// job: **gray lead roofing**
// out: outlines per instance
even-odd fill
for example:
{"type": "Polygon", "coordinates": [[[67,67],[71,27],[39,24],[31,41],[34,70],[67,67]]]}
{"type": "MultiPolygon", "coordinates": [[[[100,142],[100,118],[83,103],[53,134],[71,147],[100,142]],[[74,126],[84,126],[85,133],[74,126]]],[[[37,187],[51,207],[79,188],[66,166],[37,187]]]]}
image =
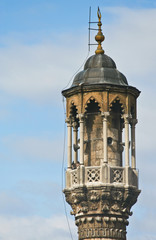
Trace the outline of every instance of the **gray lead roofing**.
{"type": "Polygon", "coordinates": [[[112,84],[117,85],[128,86],[128,83],[126,77],[120,72],[116,69],[116,65],[114,61],[108,56],[105,54],[98,54],[91,56],[86,62],[84,68],[84,70],[80,72],[76,75],[74,79],[71,87],[75,87],[80,85],[82,84],[86,85],[102,84],[112,84]]]}

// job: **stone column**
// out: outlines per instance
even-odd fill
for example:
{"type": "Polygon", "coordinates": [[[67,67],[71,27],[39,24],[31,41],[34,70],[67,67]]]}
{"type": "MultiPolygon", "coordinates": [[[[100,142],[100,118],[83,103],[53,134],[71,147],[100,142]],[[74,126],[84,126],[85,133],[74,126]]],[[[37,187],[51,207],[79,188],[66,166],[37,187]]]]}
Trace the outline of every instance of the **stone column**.
{"type": "Polygon", "coordinates": [[[84,114],[79,114],[79,118],[80,128],[80,165],[84,165],[84,114]]]}
{"type": "Polygon", "coordinates": [[[72,160],[72,123],[71,118],[67,118],[66,120],[68,132],[68,142],[67,140],[68,148],[68,155],[67,156],[68,160],[67,167],[70,168],[71,168],[72,160]]]}
{"type": "Polygon", "coordinates": [[[125,166],[128,167],[129,167],[130,163],[129,165],[129,118],[130,118],[128,114],[125,114],[123,115],[125,127],[125,166]]]}
{"type": "Polygon", "coordinates": [[[104,163],[108,163],[108,156],[107,141],[107,119],[109,115],[109,112],[104,112],[103,114],[102,112],[103,122],[103,144],[104,158],[104,163]]]}
{"type": "Polygon", "coordinates": [[[132,119],[130,123],[131,123],[131,167],[135,169],[136,169],[136,156],[135,141],[135,126],[137,123],[138,122],[137,119],[132,119]]]}
{"type": "MultiPolygon", "coordinates": [[[[73,143],[76,147],[77,145],[77,138],[78,126],[77,122],[74,122],[73,125],[73,143]]],[[[78,154],[77,150],[74,150],[74,162],[76,165],[78,158],[78,154]]]]}

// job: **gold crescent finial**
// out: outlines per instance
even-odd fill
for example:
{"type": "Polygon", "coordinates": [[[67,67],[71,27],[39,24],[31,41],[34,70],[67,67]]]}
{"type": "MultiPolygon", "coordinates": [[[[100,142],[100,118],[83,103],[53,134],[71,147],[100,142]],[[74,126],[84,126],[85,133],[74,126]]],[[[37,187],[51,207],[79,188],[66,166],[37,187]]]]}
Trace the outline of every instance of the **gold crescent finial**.
{"type": "Polygon", "coordinates": [[[101,13],[99,7],[98,8],[97,15],[99,20],[98,23],[98,32],[96,36],[95,35],[95,39],[98,43],[98,46],[96,51],[94,52],[97,54],[103,54],[104,53],[104,49],[103,51],[101,44],[104,40],[105,38],[102,32],[101,27],[102,26],[101,19],[101,13]]]}
{"type": "Polygon", "coordinates": [[[99,19],[100,22],[101,20],[101,13],[99,7],[98,8],[97,15],[99,19]]]}

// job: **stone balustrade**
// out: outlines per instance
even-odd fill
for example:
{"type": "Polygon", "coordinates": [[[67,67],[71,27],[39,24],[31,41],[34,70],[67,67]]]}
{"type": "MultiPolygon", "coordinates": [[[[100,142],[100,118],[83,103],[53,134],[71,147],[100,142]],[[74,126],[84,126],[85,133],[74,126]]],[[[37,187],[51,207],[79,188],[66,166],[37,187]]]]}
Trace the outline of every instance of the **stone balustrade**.
{"type": "Polygon", "coordinates": [[[81,185],[91,186],[93,185],[97,186],[98,185],[107,185],[107,184],[124,186],[133,186],[138,188],[138,171],[129,167],[128,169],[125,167],[112,167],[105,164],[100,166],[95,166],[85,167],[81,168],[80,166],[73,170],[72,169],[68,169],[66,175],[66,187],[73,188],[77,187],[81,185]],[[83,182],[82,179],[82,175],[83,177],[83,182]]]}

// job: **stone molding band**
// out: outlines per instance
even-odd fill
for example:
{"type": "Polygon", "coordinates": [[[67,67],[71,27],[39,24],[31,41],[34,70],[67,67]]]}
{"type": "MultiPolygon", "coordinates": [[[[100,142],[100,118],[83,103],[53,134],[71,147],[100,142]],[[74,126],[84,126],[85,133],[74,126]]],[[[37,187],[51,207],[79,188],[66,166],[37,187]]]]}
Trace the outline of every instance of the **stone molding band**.
{"type": "Polygon", "coordinates": [[[100,228],[94,227],[96,228],[92,227],[94,228],[84,228],[78,231],[79,235],[79,239],[84,239],[97,238],[95,237],[99,238],[103,238],[101,237],[107,238],[105,237],[109,238],[120,239],[125,239],[126,237],[126,231],[121,229],[107,228],[100,228]]]}

